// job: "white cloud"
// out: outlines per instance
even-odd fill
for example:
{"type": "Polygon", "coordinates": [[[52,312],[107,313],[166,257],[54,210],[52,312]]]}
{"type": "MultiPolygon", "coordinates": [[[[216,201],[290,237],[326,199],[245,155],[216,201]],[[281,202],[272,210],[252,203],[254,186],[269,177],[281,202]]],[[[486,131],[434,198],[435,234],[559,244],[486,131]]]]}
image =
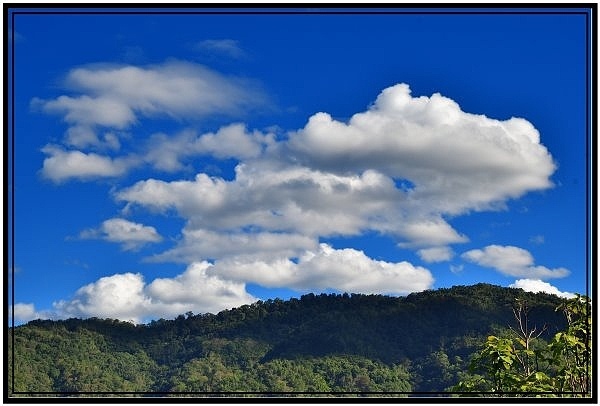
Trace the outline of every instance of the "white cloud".
{"type": "MultiPolygon", "coordinates": [[[[452,227],[447,218],[474,211],[502,209],[508,199],[553,186],[549,178],[556,169],[551,156],[540,142],[538,131],[527,121],[518,117],[503,121],[464,112],[453,100],[435,93],[430,97],[411,97],[409,86],[402,84],[385,89],[367,111],[356,114],[347,122],[336,121],[327,113],[314,114],[303,128],[278,139],[272,134],[249,130],[242,124],[233,124],[203,135],[190,129],[172,135],[156,134],[130,158],[112,158],[53,148],[44,164],[45,175],[57,181],[73,177],[91,177],[77,165],[67,165],[60,158],[47,167],[46,162],[59,154],[91,162],[93,176],[115,176],[142,162],[169,173],[183,169],[193,156],[208,155],[218,159],[233,158],[239,161],[233,179],[227,180],[199,173],[192,179],[166,181],[152,177],[113,192],[114,199],[125,204],[124,212],[137,205],[158,213],[175,213],[186,221],[181,237],[174,247],[147,259],[191,263],[187,271],[176,278],[158,279],[146,286],[139,276],[111,280],[132,285],[133,314],[183,312],[213,305],[208,301],[192,300],[192,284],[209,299],[218,292],[228,292],[233,302],[249,300],[244,283],[251,282],[270,287],[286,287],[299,290],[328,289],[353,292],[402,294],[430,288],[434,280],[429,270],[404,262],[377,261],[354,249],[339,250],[318,242],[320,238],[335,236],[359,236],[368,231],[394,238],[400,247],[414,249],[425,262],[449,261],[454,254],[449,245],[466,242],[470,238],[452,227]]],[[[197,65],[174,62],[145,67],[94,67],[72,70],[68,78],[71,86],[85,95],[38,103],[44,108],[61,112],[72,127],[71,143],[79,142],[78,146],[92,145],[94,138],[83,130],[104,126],[124,129],[147,117],[169,117],[187,119],[220,113],[233,114],[265,101],[255,90],[245,91],[237,79],[226,78],[197,65]],[[115,108],[100,115],[80,117],[88,104],[107,103],[115,108]]],[[[566,276],[568,270],[535,266],[532,256],[521,248],[492,246],[464,253],[462,258],[516,277],[547,279],[566,276]]],[[[85,305],[110,286],[100,280],[60,307],[86,313],[85,305]]],[[[115,151],[119,140],[104,137],[107,146],[112,139],[115,151]]],[[[114,230],[115,241],[127,240],[114,230]]],[[[215,295],[215,306],[223,306],[215,295]]],[[[111,231],[101,231],[107,239],[111,231]]],[[[100,301],[95,307],[106,308],[100,301]]]]}
{"type": "MultiPolygon", "coordinates": [[[[556,168],[548,152],[539,142],[539,134],[528,121],[515,118],[503,121],[463,112],[454,101],[438,94],[428,97],[411,97],[409,86],[402,84],[385,89],[366,112],[355,114],[347,124],[334,120],[326,113],[314,114],[303,129],[290,134],[289,140],[276,142],[273,135],[247,131],[243,124],[224,126],[216,132],[199,135],[190,129],[173,136],[155,133],[141,157],[115,158],[53,148],[45,161],[43,173],[56,182],[72,177],[118,176],[143,160],[161,171],[183,170],[185,158],[201,154],[242,160],[233,182],[210,180],[202,173],[193,181],[166,182],[149,179],[117,193],[119,199],[160,208],[161,202],[176,209],[195,224],[202,218],[204,223],[226,220],[229,224],[197,224],[198,228],[236,228],[255,224],[268,230],[307,233],[311,235],[357,234],[368,229],[397,236],[401,247],[426,249],[469,241],[468,237],[455,230],[443,217],[475,210],[498,209],[507,199],[552,186],[549,177],[556,168]],[[393,179],[410,181],[411,188],[396,187],[393,179]],[[379,196],[356,187],[357,180],[367,188],[378,189],[379,196]],[[66,158],[75,163],[65,165],[66,158]],[[158,201],[152,198],[160,192],[158,201]]],[[[82,91],[118,99],[138,115],[166,114],[177,117],[200,113],[190,106],[205,105],[188,93],[189,88],[201,88],[211,73],[201,66],[180,62],[171,62],[145,68],[131,67],[77,68],[69,74],[69,82],[82,91]]],[[[93,138],[85,129],[88,125],[72,108],[66,116],[77,125],[71,129],[84,139],[93,138]]],[[[116,126],[130,124],[129,114],[115,115],[116,126]]],[[[107,123],[109,119],[86,116],[86,120],[107,123]]],[[[119,146],[114,134],[104,142],[119,146]]],[[[54,104],[41,102],[46,110],[54,104]]]]}
{"type": "Polygon", "coordinates": [[[509,286],[513,288],[520,288],[526,291],[535,293],[542,292],[555,295],[566,298],[574,298],[575,294],[568,292],[562,292],[554,286],[546,282],[544,282],[538,279],[519,279],[509,286]]]}
{"type": "Polygon", "coordinates": [[[189,311],[198,313],[209,312],[217,312],[224,309],[251,303],[258,300],[246,292],[244,284],[224,280],[216,276],[207,275],[206,270],[211,266],[207,263],[193,263],[183,273],[173,278],[159,278],[147,285],[140,273],[125,273],[104,277],[79,289],[72,299],[54,302],[53,317],[63,318],[72,317],[89,317],[114,318],[139,323],[153,318],[164,317],[174,317],[189,311]]]}
{"type": "Polygon", "coordinates": [[[54,307],[58,315],[64,317],[87,317],[116,318],[122,320],[131,320],[138,322],[142,319],[139,317],[145,315],[151,300],[144,293],[144,282],[141,274],[125,273],[104,277],[77,290],[72,300],[64,300],[54,303],[54,307]]]}
{"type": "Polygon", "coordinates": [[[242,231],[220,232],[202,229],[183,229],[183,240],[175,247],[163,253],[150,257],[151,261],[165,261],[189,263],[210,259],[217,259],[233,257],[248,260],[282,258],[297,257],[307,250],[316,249],[317,245],[317,240],[298,234],[242,231]]]}
{"type": "Polygon", "coordinates": [[[213,265],[205,261],[191,263],[184,272],[172,278],[157,278],[147,285],[140,273],[124,273],[103,277],[78,289],[73,298],[55,302],[51,311],[36,312],[32,304],[20,304],[14,308],[19,320],[28,321],[41,315],[45,318],[91,317],[114,318],[138,323],[160,317],[171,318],[189,311],[197,313],[216,312],[254,302],[258,299],[246,292],[246,282],[254,282],[269,287],[286,287],[301,291],[334,289],[347,292],[403,294],[430,288],[434,279],[427,269],[414,266],[406,262],[393,263],[373,260],[360,251],[349,249],[336,250],[326,244],[321,244],[316,251],[305,251],[296,263],[284,258],[267,262],[257,260],[253,262],[245,258],[241,261],[231,258],[220,261],[213,265]]]}
{"type": "Polygon", "coordinates": [[[296,262],[284,258],[271,261],[239,261],[234,259],[217,262],[210,270],[211,274],[217,274],[232,280],[249,281],[268,287],[287,287],[293,289],[306,291],[331,289],[359,293],[372,293],[405,294],[430,288],[435,280],[427,269],[414,266],[407,262],[392,263],[384,261],[373,260],[360,251],[352,249],[334,249],[326,244],[320,244],[318,250],[305,252],[296,262]]]}
{"type": "Polygon", "coordinates": [[[81,150],[90,147],[103,150],[110,150],[117,151],[121,148],[121,143],[118,136],[113,132],[105,132],[101,138],[93,127],[89,125],[78,123],[68,128],[65,134],[64,141],[65,145],[81,150]]]}
{"type": "Polygon", "coordinates": [[[118,98],[104,97],[100,96],[95,98],[85,95],[77,97],[72,97],[63,95],[54,100],[46,101],[35,99],[35,103],[39,103],[43,106],[43,110],[48,113],[64,114],[64,119],[67,123],[80,126],[88,129],[92,126],[97,125],[118,128],[124,128],[133,123],[136,119],[134,112],[128,104],[118,98]]]}
{"type": "MultiPolygon", "coordinates": [[[[252,82],[232,77],[228,77],[201,65],[179,61],[170,61],[165,63],[143,67],[131,66],[123,66],[78,68],[71,71],[67,78],[68,84],[79,90],[98,96],[122,101],[125,106],[144,116],[165,115],[178,118],[204,116],[211,114],[238,113],[244,109],[264,103],[265,99],[252,82]]],[[[125,114],[119,124],[130,124],[129,116],[125,114]]]]}
{"type": "MultiPolygon", "coordinates": [[[[87,153],[77,150],[66,150],[56,145],[47,145],[42,150],[47,156],[43,163],[42,174],[55,182],[61,182],[68,179],[75,178],[82,180],[105,177],[114,177],[122,175],[131,169],[146,163],[161,171],[172,172],[184,169],[183,160],[200,155],[209,155],[221,159],[233,158],[240,159],[247,159],[259,156],[266,147],[274,142],[274,134],[264,134],[259,131],[247,131],[243,124],[231,124],[220,128],[217,132],[199,135],[193,130],[185,130],[174,136],[158,133],[151,136],[145,149],[135,154],[115,158],[95,153],[87,153]]],[[[118,136],[111,132],[104,133],[102,141],[98,138],[96,133],[87,126],[74,126],[67,130],[68,144],[81,148],[88,146],[94,146],[102,149],[119,150],[121,145],[118,136]]]]}
{"type": "Polygon", "coordinates": [[[69,128],[68,129],[65,135],[65,143],[70,146],[77,148],[84,148],[91,145],[95,146],[99,146],[102,144],[96,133],[93,129],[88,126],[79,124],[81,125],[76,125],[69,128]]]}
{"type": "Polygon", "coordinates": [[[145,226],[141,224],[132,222],[121,218],[112,218],[104,221],[98,229],[86,229],[80,233],[80,238],[99,238],[107,241],[121,243],[124,250],[129,250],[136,249],[147,243],[152,243],[161,241],[162,237],[158,234],[155,228],[151,226],[145,226]]]}
{"type": "Polygon", "coordinates": [[[186,130],[174,136],[170,136],[162,133],[155,134],[150,138],[144,160],[150,163],[157,169],[170,172],[181,170],[184,166],[181,160],[198,155],[211,155],[220,159],[232,158],[247,159],[259,156],[266,146],[273,143],[273,134],[264,134],[258,131],[248,132],[243,124],[231,124],[220,128],[217,132],[198,135],[194,130],[186,130]]]}
{"type": "Polygon", "coordinates": [[[42,150],[47,156],[44,160],[41,172],[43,176],[57,183],[63,182],[70,179],[77,179],[82,180],[106,177],[115,177],[123,175],[130,168],[137,165],[137,160],[133,157],[112,158],[94,153],[84,153],[80,151],[67,151],[55,145],[47,145],[42,150]]]}
{"type": "Polygon", "coordinates": [[[34,303],[15,303],[14,306],[9,307],[9,318],[11,318],[14,314],[15,322],[24,322],[36,319],[38,318],[38,314],[35,309],[34,303]]]}
{"type": "Polygon", "coordinates": [[[512,246],[489,245],[482,250],[480,249],[471,250],[463,253],[461,257],[466,260],[477,264],[481,266],[492,268],[505,275],[530,279],[541,279],[560,278],[568,276],[570,272],[564,268],[549,269],[543,266],[535,266],[533,257],[528,251],[518,247],[512,246]]]}
{"type": "Polygon", "coordinates": [[[179,168],[182,151],[202,150],[217,156],[233,155],[244,161],[236,168],[236,178],[232,181],[210,180],[200,173],[194,181],[165,182],[152,179],[140,182],[117,193],[118,199],[161,209],[173,207],[198,228],[233,228],[254,225],[270,230],[296,232],[313,236],[352,235],[368,230],[394,235],[405,248],[431,248],[469,241],[467,237],[456,230],[446,221],[445,216],[463,214],[472,210],[488,210],[501,208],[507,199],[517,197],[529,191],[551,187],[549,177],[555,168],[552,158],[539,142],[539,134],[529,122],[518,118],[502,121],[463,112],[455,102],[438,94],[428,97],[411,97],[408,85],[398,85],[384,90],[368,111],[354,115],[348,123],[338,122],[325,113],[315,114],[303,129],[289,135],[289,140],[261,142],[267,149],[260,153],[261,136],[252,138],[240,127],[226,128],[232,133],[226,137],[224,128],[214,135],[192,136],[171,146],[179,152],[170,153],[168,145],[154,161],[164,168],[179,168]],[[393,181],[401,179],[411,183],[411,188],[397,187],[393,181]],[[232,153],[231,148],[251,143],[232,153]],[[240,154],[240,150],[249,151],[245,157],[240,154]]]}
{"type": "Polygon", "coordinates": [[[319,113],[312,116],[304,128],[291,135],[287,148],[294,157],[307,165],[324,170],[339,172],[375,169],[393,178],[410,180],[415,186],[406,205],[418,212],[420,207],[427,211],[436,213],[459,214],[472,210],[484,210],[496,208],[509,198],[516,198],[528,191],[546,189],[552,185],[548,177],[556,170],[552,159],[545,147],[539,143],[539,132],[526,120],[518,118],[502,121],[464,112],[454,101],[437,93],[429,97],[412,97],[408,85],[400,84],[384,90],[367,112],[355,114],[347,124],[336,120],[326,113],[319,113]]]}
{"type": "Polygon", "coordinates": [[[433,247],[431,248],[427,248],[418,250],[417,253],[422,260],[429,263],[434,262],[439,262],[448,261],[452,259],[454,255],[453,250],[449,247],[433,247]]]}
{"type": "MultiPolygon", "coordinates": [[[[305,127],[281,142],[261,135],[252,138],[243,126],[231,127],[233,142],[228,142],[223,129],[213,135],[186,134],[167,147],[154,149],[166,151],[160,157],[163,167],[179,167],[185,153],[204,151],[219,157],[219,149],[251,141],[247,155],[230,152],[241,160],[235,171],[235,178],[227,181],[200,173],[192,180],[165,181],[157,179],[147,179],[115,192],[115,200],[126,202],[126,209],[136,204],[160,212],[176,211],[186,222],[182,237],[174,248],[149,258],[156,261],[216,261],[208,273],[241,282],[252,282],[266,286],[299,289],[332,289],[365,292],[409,292],[430,287],[434,279],[428,271],[407,263],[391,264],[373,260],[359,251],[316,246],[320,237],[360,235],[368,230],[396,238],[400,247],[416,249],[421,259],[427,262],[448,261],[455,255],[449,245],[469,241],[468,237],[453,228],[444,217],[474,210],[499,209],[507,199],[517,197],[526,192],[551,187],[549,177],[555,169],[552,159],[540,142],[537,130],[522,118],[500,121],[463,112],[452,100],[439,95],[413,98],[406,84],[384,90],[367,112],[357,114],[347,123],[338,122],[325,113],[313,115],[305,127]]],[[[504,273],[517,276],[562,277],[567,271],[561,268],[553,270],[538,266],[530,258],[514,264],[500,260],[489,262],[504,273]]],[[[463,258],[486,263],[486,259],[469,252],[463,258]]]]}
{"type": "Polygon", "coordinates": [[[26,303],[20,302],[8,307],[9,320],[12,322],[12,318],[14,314],[15,325],[30,322],[28,321],[39,319],[50,319],[58,317],[55,312],[46,310],[40,311],[36,310],[34,303],[26,303]]]}
{"type": "Polygon", "coordinates": [[[250,133],[247,132],[245,126],[241,124],[234,124],[220,128],[218,132],[214,134],[211,133],[205,134],[198,139],[198,149],[200,152],[209,153],[218,158],[226,158],[233,157],[243,159],[254,158],[260,155],[262,151],[262,146],[273,142],[273,134],[264,135],[257,131],[250,133]]]}
{"type": "Polygon", "coordinates": [[[254,302],[258,299],[247,293],[245,289],[245,283],[227,280],[218,275],[210,274],[208,270],[212,267],[208,262],[191,263],[185,272],[173,278],[162,278],[156,279],[147,286],[146,292],[152,301],[153,311],[163,314],[181,314],[183,309],[198,312],[211,312],[215,313],[226,308],[230,308],[254,302]]]}
{"type": "Polygon", "coordinates": [[[66,143],[79,148],[102,145],[95,132],[100,127],[115,129],[125,129],[139,122],[141,118],[164,117],[195,120],[212,115],[239,115],[257,107],[264,107],[267,103],[266,97],[255,82],[244,79],[225,76],[201,65],[179,61],[169,61],[162,64],[141,67],[129,65],[120,66],[110,65],[99,65],[77,68],[70,71],[66,78],[66,85],[80,95],[62,95],[53,100],[32,99],[31,105],[47,113],[60,114],[70,126],[66,134],[66,143]]]}
{"type": "Polygon", "coordinates": [[[437,245],[468,242],[468,238],[460,234],[455,230],[444,220],[440,217],[436,218],[432,216],[431,218],[419,219],[415,219],[398,226],[400,234],[409,240],[409,242],[401,243],[399,245],[406,248],[431,245],[437,245]]]}
{"type": "Polygon", "coordinates": [[[290,232],[311,236],[343,234],[357,234],[364,228],[389,229],[390,216],[394,216],[394,199],[401,199],[400,192],[395,189],[392,180],[373,171],[367,171],[361,175],[343,176],[320,172],[300,167],[271,167],[267,165],[243,165],[236,167],[236,179],[232,181],[209,177],[205,174],[198,174],[194,181],[177,181],[169,182],[153,179],[138,182],[131,187],[119,191],[114,195],[117,200],[145,206],[157,210],[176,209],[182,217],[189,219],[188,229],[206,229],[237,230],[252,227],[277,232],[290,232]]]}

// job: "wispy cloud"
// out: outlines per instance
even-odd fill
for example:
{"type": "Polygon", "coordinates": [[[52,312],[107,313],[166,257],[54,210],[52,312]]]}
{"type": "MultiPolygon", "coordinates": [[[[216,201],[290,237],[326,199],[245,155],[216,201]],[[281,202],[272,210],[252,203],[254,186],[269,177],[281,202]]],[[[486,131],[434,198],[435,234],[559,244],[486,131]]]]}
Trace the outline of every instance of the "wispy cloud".
{"type": "Polygon", "coordinates": [[[246,56],[246,54],[240,45],[239,41],[230,39],[206,39],[208,40],[203,40],[195,44],[195,49],[202,52],[209,53],[215,53],[237,59],[241,58],[246,56]]]}
{"type": "Polygon", "coordinates": [[[542,235],[535,235],[531,237],[530,236],[529,242],[536,245],[540,245],[545,243],[545,237],[542,235]]]}
{"type": "Polygon", "coordinates": [[[238,116],[250,110],[265,106],[268,102],[265,94],[260,89],[257,83],[250,80],[223,75],[204,66],[182,61],[170,61],[162,64],[139,67],[131,65],[99,65],[77,68],[70,71],[66,78],[66,87],[80,94],[72,95],[62,95],[54,99],[46,100],[35,98],[31,101],[32,106],[50,114],[60,114],[71,128],[66,135],[65,141],[68,145],[81,147],[102,145],[102,141],[95,134],[98,128],[125,129],[138,122],[143,118],[166,117],[181,119],[197,120],[211,115],[228,116],[238,116]]]}

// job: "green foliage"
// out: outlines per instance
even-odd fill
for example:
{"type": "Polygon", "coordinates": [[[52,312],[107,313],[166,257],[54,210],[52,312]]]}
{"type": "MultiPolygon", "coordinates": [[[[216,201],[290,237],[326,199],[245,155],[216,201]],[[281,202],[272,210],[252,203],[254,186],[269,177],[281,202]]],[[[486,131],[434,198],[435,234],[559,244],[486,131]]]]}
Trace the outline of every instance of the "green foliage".
{"type": "Polygon", "coordinates": [[[584,396],[590,393],[590,385],[592,373],[591,368],[591,361],[592,357],[591,350],[592,345],[591,326],[591,302],[588,298],[577,295],[577,297],[566,302],[557,309],[563,312],[568,322],[568,326],[566,330],[555,335],[549,345],[550,357],[557,367],[556,380],[555,384],[558,390],[568,392],[579,393],[584,396]]]}
{"type": "Polygon", "coordinates": [[[189,361],[172,377],[169,391],[176,392],[252,392],[275,393],[314,392],[318,393],[337,392],[411,392],[410,374],[403,366],[397,365],[390,366],[361,357],[333,356],[320,358],[282,359],[274,359],[263,363],[247,364],[243,367],[238,364],[227,366],[221,354],[212,351],[207,356],[189,361]]]}
{"type": "Polygon", "coordinates": [[[465,362],[460,356],[454,356],[452,360],[448,355],[446,350],[442,348],[429,354],[425,357],[415,360],[411,369],[411,373],[416,380],[415,384],[419,389],[419,391],[430,392],[439,392],[451,387],[457,383],[461,378],[466,367],[465,362]]]}
{"type": "MultiPolygon", "coordinates": [[[[461,381],[470,388],[486,388],[492,372],[484,370],[467,374],[467,361],[481,342],[500,326],[507,326],[513,317],[512,305],[518,297],[530,304],[529,322],[549,324],[540,336],[529,342],[526,352],[509,352],[499,341],[493,342],[482,361],[496,357],[497,362],[505,362],[513,370],[527,358],[527,363],[536,362],[544,368],[536,371],[554,377],[561,376],[563,386],[569,389],[581,379],[571,371],[582,371],[580,360],[590,356],[578,351],[581,345],[562,335],[550,345],[545,344],[555,333],[565,330],[567,324],[555,311],[561,300],[552,295],[526,293],[521,290],[481,284],[473,286],[427,291],[402,297],[348,294],[307,294],[298,299],[262,301],[215,314],[182,315],[173,320],[160,319],[143,326],[110,319],[34,321],[9,331],[14,335],[14,349],[9,339],[9,376],[14,376],[14,392],[175,392],[182,393],[228,392],[239,393],[321,392],[330,393],[443,391],[461,381]],[[564,354],[564,365],[552,365],[540,356],[542,350],[564,354]]],[[[529,378],[528,385],[543,385],[547,380],[540,373],[529,378]]],[[[574,323],[570,333],[580,341],[585,339],[574,323]]],[[[570,313],[572,321],[581,320],[580,313],[570,313]]],[[[504,385],[510,378],[498,375],[504,385]]]]}
{"type": "Polygon", "coordinates": [[[529,308],[525,302],[517,300],[514,312],[517,327],[509,329],[505,337],[490,335],[473,357],[470,366],[471,375],[465,377],[451,390],[459,392],[483,392],[499,396],[520,393],[524,396],[590,396],[591,360],[591,311],[589,299],[578,296],[565,302],[555,310],[562,310],[567,320],[567,327],[553,336],[549,344],[539,338],[543,331],[531,325],[528,316],[529,308]]]}
{"type": "Polygon", "coordinates": [[[219,355],[215,354],[211,354],[203,358],[194,359],[186,363],[180,371],[176,372],[172,379],[172,386],[169,391],[180,392],[220,392],[249,391],[251,386],[249,382],[244,382],[242,371],[236,367],[227,367],[219,355]]]}
{"type": "MultiPolygon", "coordinates": [[[[105,337],[97,333],[84,329],[69,331],[63,326],[57,325],[49,329],[42,329],[27,325],[13,331],[15,341],[13,350],[15,383],[13,392],[92,392],[115,391],[148,391],[153,385],[153,377],[158,369],[156,363],[140,350],[134,352],[110,351],[105,337]]],[[[12,362],[8,365],[12,370],[12,362]]]]}

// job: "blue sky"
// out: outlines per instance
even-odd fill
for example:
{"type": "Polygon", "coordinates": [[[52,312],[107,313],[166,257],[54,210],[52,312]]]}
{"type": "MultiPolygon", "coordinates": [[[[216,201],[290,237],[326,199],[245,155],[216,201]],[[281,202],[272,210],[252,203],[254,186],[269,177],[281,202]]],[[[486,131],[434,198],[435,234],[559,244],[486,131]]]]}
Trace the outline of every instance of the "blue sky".
{"type": "Polygon", "coordinates": [[[13,14],[11,40],[14,47],[14,158],[14,235],[8,246],[14,247],[14,313],[17,323],[36,318],[107,317],[139,322],[186,313],[214,312],[263,299],[297,297],[307,292],[348,292],[402,295],[421,290],[483,282],[561,294],[586,293],[588,274],[586,266],[587,93],[586,14],[277,14],[143,14],[135,14],[13,14]]]}

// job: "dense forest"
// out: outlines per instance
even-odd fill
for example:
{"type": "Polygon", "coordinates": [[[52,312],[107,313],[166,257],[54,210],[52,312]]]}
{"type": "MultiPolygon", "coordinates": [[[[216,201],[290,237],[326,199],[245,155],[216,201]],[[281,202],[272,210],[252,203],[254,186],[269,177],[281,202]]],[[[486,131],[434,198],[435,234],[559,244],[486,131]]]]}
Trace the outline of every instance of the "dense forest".
{"type": "Polygon", "coordinates": [[[103,393],[107,394],[195,396],[205,395],[222,396],[232,392],[240,396],[317,394],[366,396],[436,394],[456,388],[459,382],[467,382],[474,377],[470,363],[490,335],[504,337],[515,329],[515,303],[527,303],[527,323],[535,328],[537,342],[545,343],[568,326],[568,319],[557,309],[565,300],[553,295],[528,293],[518,289],[479,284],[413,293],[405,297],[347,294],[307,294],[298,299],[262,301],[214,314],[186,314],[169,321],[162,319],[143,325],[108,319],[36,320],[8,331],[8,395],[37,396],[55,393],[103,393]]]}

